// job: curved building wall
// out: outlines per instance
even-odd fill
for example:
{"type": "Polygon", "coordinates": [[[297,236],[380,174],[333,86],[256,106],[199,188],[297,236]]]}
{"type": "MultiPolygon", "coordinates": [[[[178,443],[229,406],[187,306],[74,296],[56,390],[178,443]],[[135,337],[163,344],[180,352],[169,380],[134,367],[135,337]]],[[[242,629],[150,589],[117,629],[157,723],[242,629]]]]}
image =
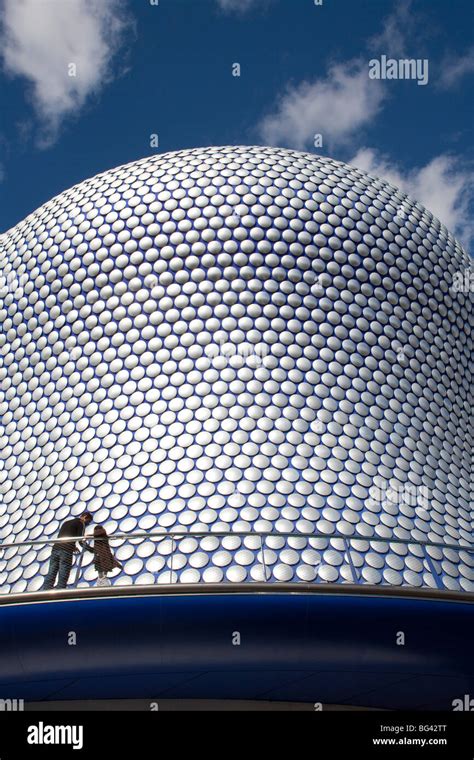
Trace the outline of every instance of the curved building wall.
{"type": "MultiPolygon", "coordinates": [[[[473,554],[451,548],[423,547],[419,542],[458,544],[472,542],[473,293],[465,286],[470,257],[437,218],[396,188],[353,167],[315,155],[274,148],[223,147],[191,150],[155,156],[103,173],[60,194],[0,238],[1,295],[0,300],[0,540],[5,543],[55,536],[62,521],[87,509],[112,533],[178,531],[190,534],[178,540],[123,542],[116,551],[125,567],[115,583],[280,581],[349,582],[473,589],[473,554]],[[263,558],[259,536],[198,536],[217,531],[319,534],[267,537],[263,558]]],[[[50,548],[36,546],[0,551],[0,589],[5,592],[39,589],[46,571],[50,548]]],[[[81,584],[91,583],[96,575],[88,556],[81,584]]]]}

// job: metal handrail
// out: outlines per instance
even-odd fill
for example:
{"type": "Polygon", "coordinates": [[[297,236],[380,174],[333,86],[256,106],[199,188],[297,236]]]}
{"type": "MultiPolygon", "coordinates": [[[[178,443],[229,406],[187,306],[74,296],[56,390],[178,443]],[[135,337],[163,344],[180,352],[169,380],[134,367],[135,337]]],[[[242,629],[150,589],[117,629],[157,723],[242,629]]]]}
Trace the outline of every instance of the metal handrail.
{"type": "MultiPolygon", "coordinates": [[[[329,534],[317,532],[306,533],[302,532],[290,532],[270,531],[266,532],[256,531],[168,531],[136,532],[113,534],[108,535],[108,541],[116,540],[159,537],[160,538],[195,537],[216,536],[214,537],[243,536],[280,537],[287,538],[319,538],[328,540],[337,539],[348,541],[365,541],[375,543],[391,543],[432,547],[461,551],[474,552],[474,544],[460,544],[428,541],[413,539],[403,539],[392,537],[367,536],[353,535],[349,536],[338,533],[329,534]]],[[[41,544],[60,543],[76,543],[88,538],[94,538],[91,534],[75,537],[40,539],[30,540],[22,542],[0,543],[0,550],[41,544]]]]}
{"type": "MultiPolygon", "coordinates": [[[[380,537],[376,536],[345,535],[336,532],[329,534],[319,532],[241,531],[228,530],[224,531],[190,530],[170,530],[144,531],[110,534],[108,538],[110,542],[129,542],[138,544],[144,540],[155,540],[157,544],[166,539],[171,540],[171,553],[168,566],[170,586],[175,584],[173,577],[175,552],[178,548],[180,539],[191,538],[201,539],[209,537],[221,538],[236,537],[259,537],[261,558],[265,583],[270,580],[271,572],[267,579],[268,570],[264,551],[268,548],[267,539],[271,538],[290,539],[314,539],[323,540],[328,543],[334,540],[342,542],[354,583],[362,586],[364,582],[356,567],[352,554],[357,549],[352,545],[358,541],[374,545],[384,543],[420,547],[424,559],[438,589],[445,589],[442,577],[428,551],[430,547],[446,550],[463,551],[474,554],[474,544],[436,542],[423,540],[380,537]]],[[[40,545],[80,543],[85,540],[93,538],[93,534],[86,534],[82,536],[70,536],[62,538],[48,538],[36,539],[20,542],[0,543],[0,557],[4,550],[40,545]]],[[[82,581],[85,551],[81,551],[75,568],[73,586],[78,587],[82,581]]],[[[133,585],[132,578],[129,585],[133,585]]]]}

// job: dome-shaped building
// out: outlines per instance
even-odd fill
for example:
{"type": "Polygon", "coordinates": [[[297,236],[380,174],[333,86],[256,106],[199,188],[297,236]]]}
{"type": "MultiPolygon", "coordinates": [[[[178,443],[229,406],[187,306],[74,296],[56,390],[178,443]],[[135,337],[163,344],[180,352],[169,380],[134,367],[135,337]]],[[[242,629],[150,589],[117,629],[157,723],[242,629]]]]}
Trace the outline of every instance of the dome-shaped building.
{"type": "MultiPolygon", "coordinates": [[[[5,545],[54,537],[62,521],[87,509],[112,534],[149,534],[153,537],[115,543],[123,569],[115,584],[253,582],[337,582],[473,589],[473,555],[456,547],[472,542],[473,292],[458,286],[471,262],[467,253],[433,214],[390,185],[344,163],[305,153],[262,147],[217,147],[157,155],[105,172],[62,193],[1,236],[0,359],[1,466],[0,539],[5,545]],[[152,538],[161,531],[176,538],[152,538]]],[[[0,553],[0,585],[3,592],[38,591],[47,569],[48,546],[34,544],[0,553]]],[[[83,563],[78,585],[90,585],[95,576],[91,556],[83,563]]]]}
{"type": "Polygon", "coordinates": [[[0,683],[2,697],[61,706],[112,705],[108,700],[161,700],[210,700],[281,701],[385,708],[456,709],[474,689],[472,607],[474,599],[472,526],[473,282],[470,257],[438,219],[394,187],[344,163],[304,153],[264,147],[220,147],[156,155],[104,173],[59,195],[0,237],[0,683]],[[78,554],[69,590],[42,591],[52,544],[61,523],[86,510],[107,530],[122,568],[109,588],[94,588],[97,575],[92,554],[78,554]],[[73,632],[82,646],[70,646],[65,632],[73,632]]]}

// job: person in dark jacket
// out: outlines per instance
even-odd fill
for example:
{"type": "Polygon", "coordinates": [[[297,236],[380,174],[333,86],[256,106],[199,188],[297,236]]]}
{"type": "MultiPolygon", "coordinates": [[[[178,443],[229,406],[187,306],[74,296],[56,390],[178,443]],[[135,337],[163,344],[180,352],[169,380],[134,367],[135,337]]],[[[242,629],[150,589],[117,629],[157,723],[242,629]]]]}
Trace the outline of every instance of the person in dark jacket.
{"type": "MultiPolygon", "coordinates": [[[[43,590],[51,590],[54,586],[57,575],[58,581],[55,589],[64,589],[67,585],[73,562],[73,554],[79,551],[75,540],[55,542],[52,548],[48,573],[43,586],[43,590]]],[[[83,536],[85,527],[92,522],[92,516],[89,512],[85,512],[78,517],[68,520],[62,524],[58,535],[58,539],[73,538],[79,538],[83,536]]]]}
{"type": "Polygon", "coordinates": [[[113,555],[109,542],[108,534],[103,526],[95,526],[93,535],[94,539],[92,548],[86,541],[81,542],[83,547],[94,554],[94,566],[97,572],[100,580],[106,578],[107,574],[116,568],[122,569],[122,566],[113,555]]]}

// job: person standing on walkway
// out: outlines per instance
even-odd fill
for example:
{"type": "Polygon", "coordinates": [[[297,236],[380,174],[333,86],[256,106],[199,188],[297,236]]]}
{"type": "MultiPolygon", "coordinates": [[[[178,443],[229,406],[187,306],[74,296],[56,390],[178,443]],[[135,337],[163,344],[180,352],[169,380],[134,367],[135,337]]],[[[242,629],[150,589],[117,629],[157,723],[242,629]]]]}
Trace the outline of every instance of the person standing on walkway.
{"type": "MultiPolygon", "coordinates": [[[[63,541],[55,543],[52,548],[48,573],[43,586],[43,590],[52,590],[58,575],[58,581],[55,589],[61,589],[66,588],[73,562],[73,554],[79,552],[75,540],[67,541],[63,541]]],[[[92,515],[86,511],[78,517],[68,520],[62,524],[57,538],[81,538],[84,534],[85,527],[92,522],[92,515]]]]}
{"type": "Polygon", "coordinates": [[[111,585],[110,581],[107,576],[109,572],[111,572],[116,568],[122,569],[122,565],[113,555],[109,542],[109,538],[106,529],[100,525],[96,525],[93,534],[94,541],[92,546],[85,541],[81,542],[84,549],[94,554],[94,566],[98,574],[97,586],[111,585]]]}

